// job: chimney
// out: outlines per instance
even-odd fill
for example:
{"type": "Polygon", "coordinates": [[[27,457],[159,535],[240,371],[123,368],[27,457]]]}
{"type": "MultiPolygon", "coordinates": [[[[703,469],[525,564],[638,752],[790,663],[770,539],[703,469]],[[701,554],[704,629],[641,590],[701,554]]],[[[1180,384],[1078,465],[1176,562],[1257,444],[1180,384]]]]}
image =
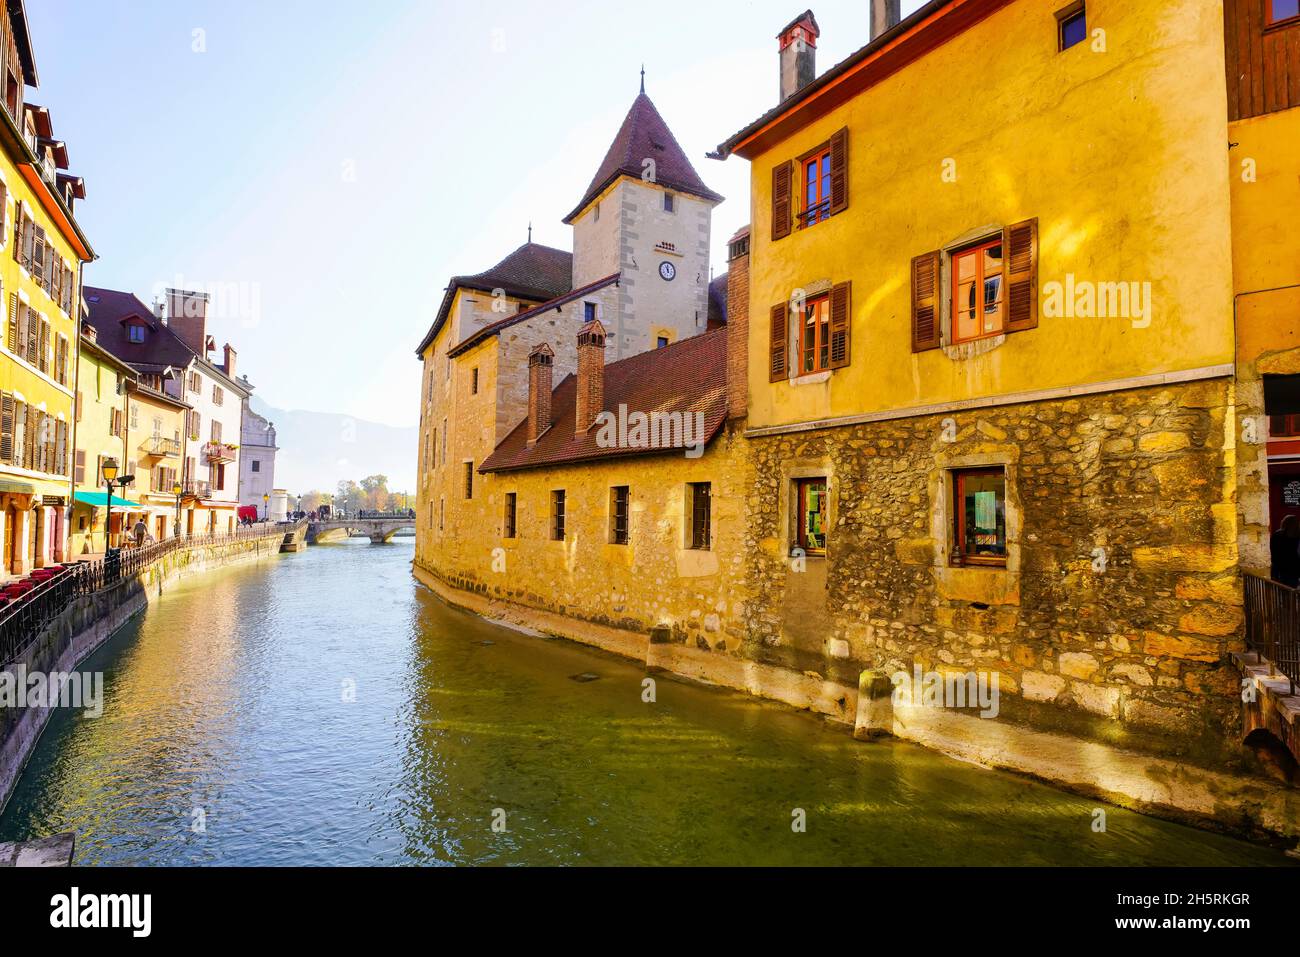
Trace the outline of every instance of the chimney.
{"type": "Polygon", "coordinates": [[[81,332],[83,336],[91,342],[97,342],[97,328],[88,322],[83,322],[81,325],[81,332]]]}
{"type": "Polygon", "coordinates": [[[206,359],[208,352],[208,339],[206,327],[206,317],[208,302],[208,294],[169,288],[166,291],[168,326],[194,353],[206,359]]]}
{"type": "Polygon", "coordinates": [[[748,325],[749,319],[749,257],[750,227],[744,225],[728,242],[727,305],[727,373],[728,417],[732,419],[744,418],[747,414],[748,325]]]}
{"type": "Polygon", "coordinates": [[[778,33],[780,66],[780,102],[784,101],[815,79],[815,61],[816,41],[821,33],[811,10],[807,10],[778,33]]]}
{"type": "Polygon", "coordinates": [[[527,444],[531,448],[536,442],[538,438],[551,424],[552,375],[554,354],[549,345],[542,343],[532,349],[528,356],[529,376],[527,444]]]}
{"type": "Polygon", "coordinates": [[[224,361],[223,370],[227,376],[233,379],[235,376],[235,362],[237,354],[230,344],[226,343],[224,346],[224,361]]]}
{"type": "Polygon", "coordinates": [[[900,4],[902,0],[870,0],[870,40],[875,40],[898,24],[901,18],[900,4]]]}
{"type": "Polygon", "coordinates": [[[575,406],[575,435],[582,439],[594,423],[596,417],[603,409],[604,355],[606,332],[597,318],[584,325],[579,331],[577,339],[577,392],[575,406]]]}

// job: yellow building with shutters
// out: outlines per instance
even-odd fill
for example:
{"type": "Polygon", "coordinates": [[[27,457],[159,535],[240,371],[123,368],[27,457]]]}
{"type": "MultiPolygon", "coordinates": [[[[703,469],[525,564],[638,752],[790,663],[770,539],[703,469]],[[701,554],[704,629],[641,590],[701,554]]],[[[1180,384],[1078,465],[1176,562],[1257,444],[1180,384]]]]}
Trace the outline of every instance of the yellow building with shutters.
{"type": "Polygon", "coordinates": [[[150,539],[161,541],[174,536],[179,528],[180,534],[193,533],[195,502],[178,494],[177,489],[184,491],[181,483],[189,439],[185,434],[186,415],[192,410],[190,405],[163,392],[160,376],[145,374],[128,384],[126,437],[129,472],[136,478],[128,496],[140,504],[138,508],[129,510],[127,521],[130,528],[143,519],[150,539]]]}
{"type": "Polygon", "coordinates": [[[1235,579],[1232,244],[1227,174],[1222,1],[935,0],[898,23],[884,1],[871,4],[875,34],[868,44],[818,77],[813,63],[821,29],[807,13],[780,33],[782,100],[716,151],[750,161],[752,186],[746,431],[759,466],[751,491],[750,621],[765,623],[749,640],[760,661],[815,672],[852,686],[863,669],[981,672],[1000,676],[1004,714],[1040,726],[1110,722],[1117,741],[1151,733],[1225,742],[1237,726],[1236,672],[1222,665],[1239,640],[1241,609],[1235,579]]]}
{"type": "MultiPolygon", "coordinates": [[[[79,345],[75,426],[76,446],[73,456],[73,499],[67,558],[73,560],[104,552],[106,547],[107,492],[102,472],[103,461],[111,458],[119,465],[119,477],[131,474],[126,413],[128,391],[135,383],[136,371],[96,343],[93,328],[87,324],[79,345]]],[[[120,487],[114,490],[112,520],[108,543],[115,547],[121,543],[123,528],[129,528],[128,510],[139,506],[130,490],[124,495],[120,487]]]]}
{"type": "Polygon", "coordinates": [[[9,577],[66,558],[72,487],[71,460],[75,353],[81,266],[95,256],[73,216],[73,203],[85,195],[81,180],[67,173],[67,145],[54,136],[49,110],[26,100],[25,88],[39,85],[23,2],[15,0],[0,19],[0,49],[8,68],[0,72],[0,216],[0,294],[3,298],[4,335],[0,339],[0,568],[9,577]]]}

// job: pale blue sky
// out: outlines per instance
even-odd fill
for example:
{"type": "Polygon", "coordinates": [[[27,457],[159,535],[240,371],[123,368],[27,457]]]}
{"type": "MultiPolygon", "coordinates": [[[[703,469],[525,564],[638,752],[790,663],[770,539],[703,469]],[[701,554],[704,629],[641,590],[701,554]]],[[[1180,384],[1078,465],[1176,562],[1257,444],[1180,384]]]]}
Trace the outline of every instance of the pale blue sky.
{"type": "MultiPolygon", "coordinates": [[[[708,185],[729,198],[714,214],[714,266],[721,272],[726,237],[749,218],[748,165],[704,159],[705,152],[774,104],[777,93],[776,31],[804,9],[787,2],[569,3],[293,0],[28,0],[41,87],[28,96],[51,109],[57,135],[68,141],[72,171],[85,177],[88,194],[77,215],[101,258],[86,271],[89,284],[133,290],[147,302],[156,288],[176,283],[221,284],[230,296],[213,333],[239,350],[238,365],[270,405],[342,413],[401,426],[417,422],[419,365],[412,352],[430,323],[448,276],[483,269],[523,242],[531,218],[536,242],[571,249],[570,231],[560,221],[581,196],[636,93],[640,63],[646,62],[648,91],[708,185]]],[[[813,7],[820,25],[819,73],[867,41],[866,0],[836,0],[813,7]]]]}

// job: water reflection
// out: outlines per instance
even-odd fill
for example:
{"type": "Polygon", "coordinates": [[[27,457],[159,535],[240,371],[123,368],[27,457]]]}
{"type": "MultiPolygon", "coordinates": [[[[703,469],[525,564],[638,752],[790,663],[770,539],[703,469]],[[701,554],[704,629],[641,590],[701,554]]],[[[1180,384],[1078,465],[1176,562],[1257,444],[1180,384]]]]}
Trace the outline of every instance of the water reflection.
{"type": "Polygon", "coordinates": [[[1109,808],[1106,834],[1091,831],[1093,803],[1005,775],[981,771],[904,743],[860,744],[815,717],[657,675],[657,703],[642,702],[643,668],[563,641],[521,636],[447,607],[410,580],[410,544],[379,547],[359,542],[315,548],[265,566],[221,571],[181,588],[118,636],[88,664],[105,671],[105,716],[95,721],[63,714],[51,724],[0,824],[0,840],[77,830],[79,863],[96,864],[678,864],[1277,864],[1286,861],[1278,852],[1109,808]],[[795,808],[807,813],[806,834],[790,829],[795,808]],[[505,813],[506,832],[493,832],[493,813],[505,813]],[[601,676],[584,684],[569,679],[586,671],[601,676]]]}

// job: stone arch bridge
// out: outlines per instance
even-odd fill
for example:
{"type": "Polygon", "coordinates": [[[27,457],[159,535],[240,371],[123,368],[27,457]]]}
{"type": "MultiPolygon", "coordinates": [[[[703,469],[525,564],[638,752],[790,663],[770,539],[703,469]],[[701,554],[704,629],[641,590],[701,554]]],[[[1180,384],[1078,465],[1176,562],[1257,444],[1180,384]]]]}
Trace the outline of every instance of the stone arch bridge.
{"type": "Polygon", "coordinates": [[[320,544],[356,537],[369,537],[373,544],[389,543],[397,532],[408,529],[415,531],[415,518],[409,515],[398,515],[335,519],[310,522],[307,531],[307,543],[320,544]]]}

